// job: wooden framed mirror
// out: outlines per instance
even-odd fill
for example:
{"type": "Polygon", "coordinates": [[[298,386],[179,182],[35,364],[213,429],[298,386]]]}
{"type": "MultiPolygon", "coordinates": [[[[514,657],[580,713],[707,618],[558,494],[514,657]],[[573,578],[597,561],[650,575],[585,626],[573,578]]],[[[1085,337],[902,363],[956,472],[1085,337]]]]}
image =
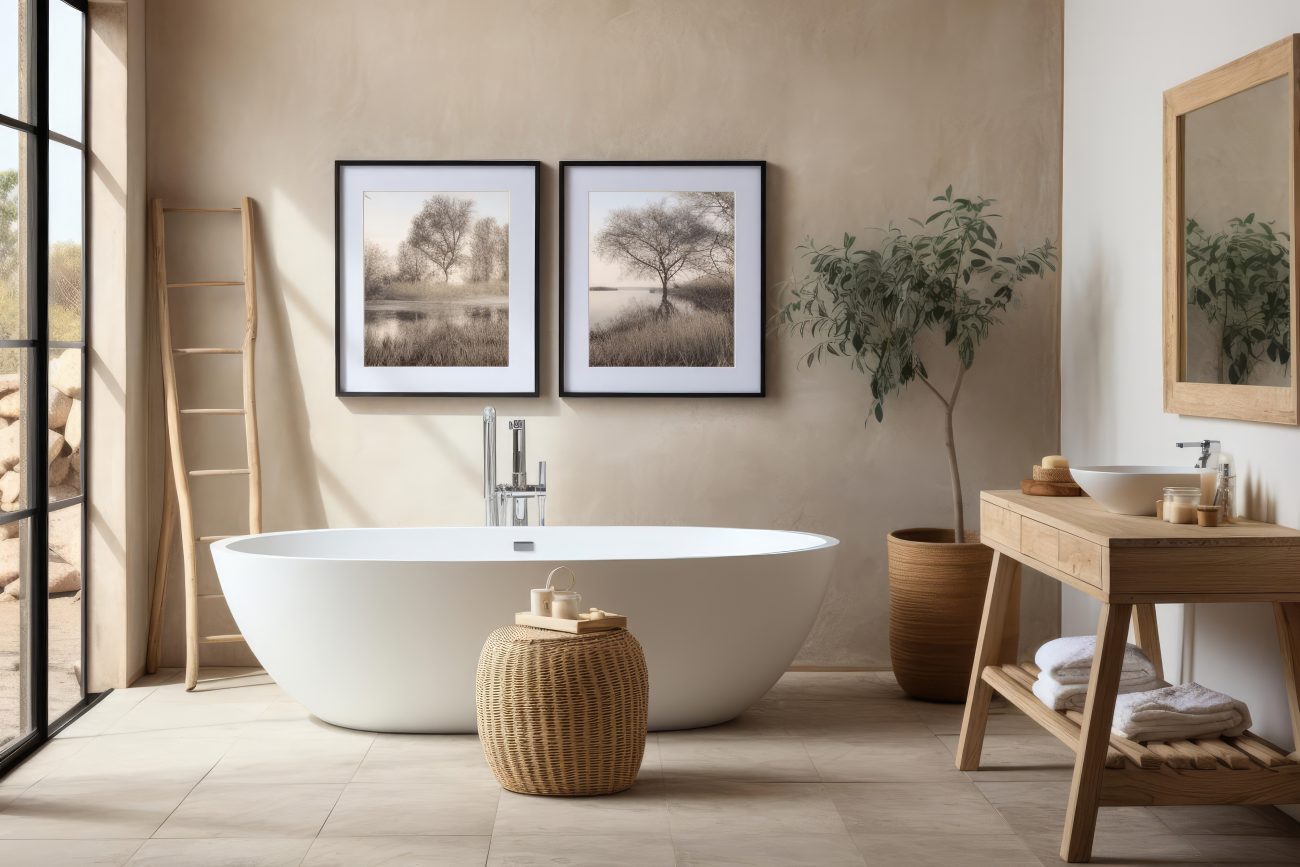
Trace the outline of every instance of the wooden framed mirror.
{"type": "Polygon", "coordinates": [[[1298,420],[1296,365],[1292,355],[1297,344],[1296,275],[1291,266],[1292,242],[1297,226],[1297,139],[1298,106],[1297,75],[1300,41],[1293,35],[1173,88],[1164,93],[1164,301],[1163,305],[1164,409],[1179,414],[1293,424],[1298,420]]]}

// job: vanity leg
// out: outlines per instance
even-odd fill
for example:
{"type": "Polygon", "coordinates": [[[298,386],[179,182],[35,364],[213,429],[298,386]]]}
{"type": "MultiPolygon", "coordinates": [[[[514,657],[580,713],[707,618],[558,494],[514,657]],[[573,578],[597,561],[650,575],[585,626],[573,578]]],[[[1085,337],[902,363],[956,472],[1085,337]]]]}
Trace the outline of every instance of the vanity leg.
{"type": "Polygon", "coordinates": [[[1009,610],[1018,589],[1019,562],[995,551],[987,588],[982,619],[957,751],[956,766],[962,770],[977,770],[978,768],[993,689],[981,678],[985,666],[1014,660],[1014,649],[1010,660],[1003,658],[1009,610]]]}
{"type": "Polygon", "coordinates": [[[1090,860],[1102,782],[1133,605],[1103,603],[1098,622],[1097,640],[1074,769],[1060,856],[1066,862],[1085,862],[1090,860]]]}
{"type": "Polygon", "coordinates": [[[1283,666],[1283,674],[1287,692],[1294,748],[1290,757],[1300,759],[1300,602],[1274,602],[1274,609],[1283,666]]]}
{"type": "Polygon", "coordinates": [[[1162,658],[1154,603],[1140,603],[1133,606],[1132,624],[1136,644],[1141,648],[1153,664],[1158,678],[1164,679],[1162,658]]]}

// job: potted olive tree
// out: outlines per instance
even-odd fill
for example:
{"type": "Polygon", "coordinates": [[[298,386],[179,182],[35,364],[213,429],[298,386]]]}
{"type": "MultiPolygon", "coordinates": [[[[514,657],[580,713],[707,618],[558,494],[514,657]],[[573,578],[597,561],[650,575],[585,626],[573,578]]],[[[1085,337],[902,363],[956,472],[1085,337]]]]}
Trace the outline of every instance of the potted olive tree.
{"type": "Polygon", "coordinates": [[[882,232],[878,246],[857,247],[855,237],[845,234],[841,246],[819,246],[811,241],[801,248],[807,268],[793,282],[779,318],[786,330],[816,341],[803,358],[805,365],[841,358],[868,378],[871,399],[866,424],[883,422],[886,399],[918,382],[940,405],[951,481],[951,527],[895,530],[888,536],[891,597],[890,636],[892,663],[901,688],[917,698],[961,702],[965,695],[992,553],[967,531],[952,415],[977,349],[1014,298],[1016,283],[1056,269],[1057,251],[1051,240],[1015,255],[1004,252],[992,222],[1000,216],[989,211],[994,199],[954,197],[950,186],[934,200],[940,207],[910,233],[894,226],[882,232]],[[935,382],[922,356],[939,344],[922,340],[931,332],[942,336],[943,351],[955,353],[958,363],[951,381],[935,382]]]}

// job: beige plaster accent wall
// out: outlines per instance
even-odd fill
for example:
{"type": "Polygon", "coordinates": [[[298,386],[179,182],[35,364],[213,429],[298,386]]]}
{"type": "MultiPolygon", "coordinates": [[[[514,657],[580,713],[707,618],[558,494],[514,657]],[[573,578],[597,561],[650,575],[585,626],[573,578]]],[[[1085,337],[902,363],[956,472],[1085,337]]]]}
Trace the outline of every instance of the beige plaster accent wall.
{"type": "MultiPolygon", "coordinates": [[[[999,210],[1014,217],[1003,234],[1016,247],[1060,235],[1061,9],[1059,2],[924,0],[502,2],[192,0],[148,5],[149,193],[185,204],[232,204],[244,193],[258,200],[262,313],[258,367],[267,529],[331,526],[475,524],[480,517],[480,399],[337,399],[334,394],[334,159],[542,159],[542,398],[494,400],[500,415],[529,418],[530,457],[550,459],[550,518],[557,523],[703,524],[810,529],[836,535],[843,543],[831,590],[799,663],[838,666],[888,666],[885,533],[892,528],[944,523],[949,501],[939,405],[921,389],[891,404],[885,428],[862,428],[869,401],[865,379],[845,368],[796,370],[803,342],[775,333],[769,339],[769,394],[765,400],[556,399],[556,167],[559,159],[765,159],[769,162],[767,275],[773,307],[805,235],[833,242],[844,232],[927,214],[931,196],[947,185],[1000,198],[999,210]]],[[[971,520],[979,488],[1015,486],[1037,458],[1058,446],[1057,280],[1025,287],[1024,299],[979,358],[957,416],[971,520]]],[[[1056,634],[1056,585],[1027,579],[1026,641],[1056,634]]],[[[205,466],[240,466],[237,437],[196,426],[188,449],[205,466]]],[[[221,491],[205,532],[228,532],[243,506],[238,483],[221,491]]],[[[217,340],[217,301],[195,301],[178,328],[217,340]]],[[[169,601],[167,662],[181,661],[179,592],[169,601]]],[[[177,241],[191,269],[216,253],[199,236],[177,241]]],[[[164,453],[157,412],[150,442],[156,486],[164,453]]],[[[239,661],[238,648],[205,649],[209,661],[239,661]]],[[[221,387],[208,383],[203,399],[218,400],[221,387]]]]}
{"type": "Polygon", "coordinates": [[[92,2],[89,7],[90,42],[88,71],[90,112],[88,187],[91,283],[89,417],[88,541],[87,558],[89,630],[88,690],[126,686],[142,672],[148,600],[149,524],[141,519],[146,497],[146,435],[148,396],[145,373],[146,326],[144,300],[145,279],[144,4],[92,2]]]}

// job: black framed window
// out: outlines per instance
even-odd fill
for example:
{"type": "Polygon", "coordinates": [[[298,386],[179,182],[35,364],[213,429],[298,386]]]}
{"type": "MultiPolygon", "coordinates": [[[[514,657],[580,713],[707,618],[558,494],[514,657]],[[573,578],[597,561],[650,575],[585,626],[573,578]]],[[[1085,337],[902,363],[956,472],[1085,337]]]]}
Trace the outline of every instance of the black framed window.
{"type": "Polygon", "coordinates": [[[86,658],[85,489],[87,438],[87,299],[86,130],[87,0],[0,0],[0,775],[30,753],[90,704],[85,687],[86,658]]]}

